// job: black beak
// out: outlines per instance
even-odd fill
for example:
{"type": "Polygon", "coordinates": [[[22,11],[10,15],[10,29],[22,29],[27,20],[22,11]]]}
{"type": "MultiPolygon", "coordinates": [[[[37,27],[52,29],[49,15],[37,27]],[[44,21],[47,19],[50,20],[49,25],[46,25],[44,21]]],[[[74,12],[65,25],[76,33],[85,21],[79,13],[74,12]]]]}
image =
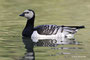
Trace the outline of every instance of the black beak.
{"type": "Polygon", "coordinates": [[[26,14],[23,13],[18,16],[22,16],[22,17],[26,14]]]}

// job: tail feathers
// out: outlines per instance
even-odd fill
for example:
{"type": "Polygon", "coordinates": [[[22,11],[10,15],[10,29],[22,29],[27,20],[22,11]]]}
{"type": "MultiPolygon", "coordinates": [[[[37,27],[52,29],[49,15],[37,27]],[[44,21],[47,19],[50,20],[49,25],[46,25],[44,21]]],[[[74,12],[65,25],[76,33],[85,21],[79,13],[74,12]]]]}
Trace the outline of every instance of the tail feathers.
{"type": "Polygon", "coordinates": [[[63,27],[67,27],[79,29],[85,28],[85,26],[61,26],[63,27]]]}
{"type": "Polygon", "coordinates": [[[75,28],[80,29],[85,28],[85,26],[78,26],[75,28]]]}

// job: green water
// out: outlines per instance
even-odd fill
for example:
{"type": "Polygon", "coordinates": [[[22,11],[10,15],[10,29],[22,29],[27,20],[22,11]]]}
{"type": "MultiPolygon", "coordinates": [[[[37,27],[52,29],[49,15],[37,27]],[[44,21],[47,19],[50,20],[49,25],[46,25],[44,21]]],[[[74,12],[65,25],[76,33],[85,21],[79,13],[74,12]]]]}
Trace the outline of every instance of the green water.
{"type": "MultiPolygon", "coordinates": [[[[63,46],[70,47],[81,47],[84,49],[80,50],[74,50],[76,51],[68,50],[51,50],[51,48],[45,47],[34,47],[36,60],[90,60],[90,36],[89,38],[90,32],[90,4],[90,0],[0,0],[0,60],[18,60],[23,56],[24,56],[25,51],[24,44],[23,45],[22,40],[21,33],[24,27],[26,22],[25,18],[22,18],[17,15],[21,14],[25,9],[33,9],[35,12],[36,13],[35,26],[43,24],[48,24],[65,25],[85,25],[86,27],[86,28],[79,31],[78,32],[75,37],[77,41],[82,42],[82,45],[65,45],[63,46]],[[53,55],[63,51],[66,52],[77,53],[75,54],[70,54],[60,55],[52,56],[53,53],[53,55]]],[[[60,47],[59,45],[58,47],[60,47]]]]}

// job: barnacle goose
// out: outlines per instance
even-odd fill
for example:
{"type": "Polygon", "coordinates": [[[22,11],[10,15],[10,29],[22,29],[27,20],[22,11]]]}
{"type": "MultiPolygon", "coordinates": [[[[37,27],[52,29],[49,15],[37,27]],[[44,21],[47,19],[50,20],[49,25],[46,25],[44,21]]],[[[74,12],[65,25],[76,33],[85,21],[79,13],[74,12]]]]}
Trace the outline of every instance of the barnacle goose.
{"type": "Polygon", "coordinates": [[[63,26],[51,25],[41,25],[34,27],[35,13],[33,10],[29,9],[26,10],[21,14],[18,16],[22,16],[26,18],[27,18],[27,22],[25,27],[22,33],[22,36],[26,37],[35,38],[39,38],[43,39],[44,38],[49,38],[47,39],[51,38],[49,39],[57,37],[66,38],[70,38],[68,39],[74,38],[74,34],[79,30],[77,29],[86,28],[83,26],[65,26],[61,25],[63,26]]]}

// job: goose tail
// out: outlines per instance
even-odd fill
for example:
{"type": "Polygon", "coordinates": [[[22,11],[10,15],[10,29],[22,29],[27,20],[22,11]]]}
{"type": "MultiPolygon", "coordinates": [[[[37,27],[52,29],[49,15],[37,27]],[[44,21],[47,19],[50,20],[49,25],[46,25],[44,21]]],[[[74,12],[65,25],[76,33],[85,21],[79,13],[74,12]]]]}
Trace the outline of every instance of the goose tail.
{"type": "Polygon", "coordinates": [[[79,29],[85,28],[85,26],[61,26],[63,27],[67,27],[79,29]]]}
{"type": "Polygon", "coordinates": [[[85,26],[78,26],[75,28],[80,29],[85,28],[85,26]]]}

